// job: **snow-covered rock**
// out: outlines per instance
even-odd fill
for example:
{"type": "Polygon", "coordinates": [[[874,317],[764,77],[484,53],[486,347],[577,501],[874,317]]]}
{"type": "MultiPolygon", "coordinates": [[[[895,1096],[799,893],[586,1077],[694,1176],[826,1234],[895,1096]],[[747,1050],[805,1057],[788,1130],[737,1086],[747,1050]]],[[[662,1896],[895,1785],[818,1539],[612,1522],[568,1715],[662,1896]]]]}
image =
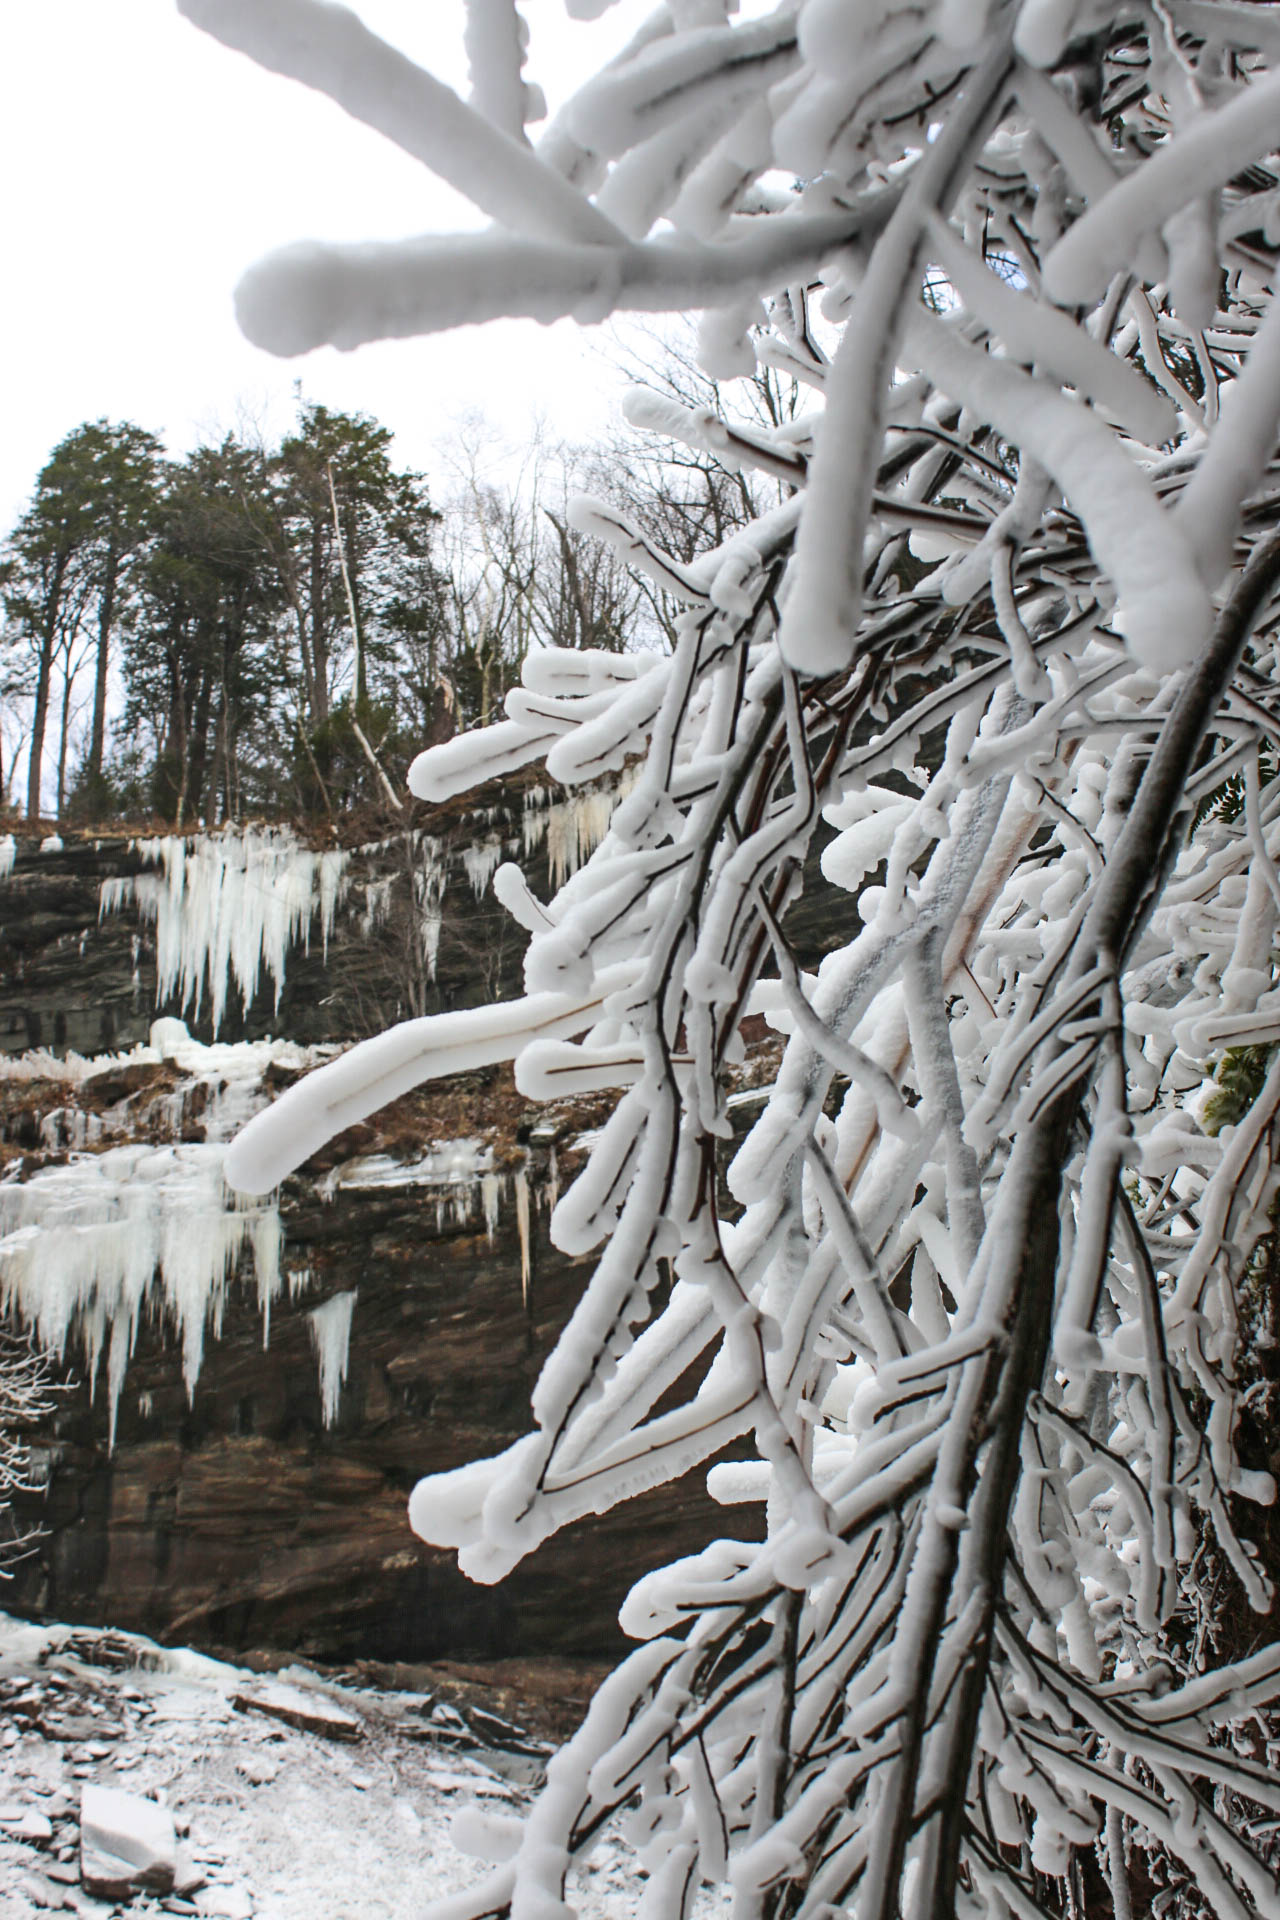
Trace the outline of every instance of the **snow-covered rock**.
{"type": "Polygon", "coordinates": [[[138,1889],[166,1893],[173,1890],[177,1865],[177,1837],[171,1812],[156,1802],[117,1788],[85,1783],[81,1799],[81,1878],[86,1890],[106,1898],[125,1898],[138,1889]]]}
{"type": "Polygon", "coordinates": [[[252,1897],[244,1887],[236,1884],[206,1886],[194,1895],[194,1903],[198,1912],[212,1920],[252,1920],[255,1910],[252,1897]]]}
{"type": "Polygon", "coordinates": [[[297,1728],[347,1742],[356,1742],[363,1738],[363,1727],[356,1715],[326,1695],[272,1681],[255,1688],[236,1691],[232,1703],[238,1710],[262,1713],[297,1728]]]}
{"type": "Polygon", "coordinates": [[[53,1831],[51,1823],[44,1814],[32,1808],[6,1807],[0,1809],[0,1827],[9,1837],[41,1844],[47,1843],[52,1839],[53,1831]]]}

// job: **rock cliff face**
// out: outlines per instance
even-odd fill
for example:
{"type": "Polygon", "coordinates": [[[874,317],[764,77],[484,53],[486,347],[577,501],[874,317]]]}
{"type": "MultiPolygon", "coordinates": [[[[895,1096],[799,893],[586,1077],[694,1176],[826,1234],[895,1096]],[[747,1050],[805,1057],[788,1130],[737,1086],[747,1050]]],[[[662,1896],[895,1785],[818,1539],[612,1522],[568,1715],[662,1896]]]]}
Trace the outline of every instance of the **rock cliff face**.
{"type": "Polygon", "coordinates": [[[39,1514],[48,1532],[36,1555],[21,1566],[6,1604],[34,1615],[135,1628],[166,1640],[233,1648],[294,1648],[313,1658],[412,1660],[540,1654],[606,1655],[620,1645],[616,1608],[635,1577],[740,1519],[712,1507],[698,1478],[557,1537],[498,1588],[475,1587],[459,1574],[451,1556],[427,1548],[407,1529],[406,1500],[415,1479],[499,1450],[527,1429],[529,1395],[541,1363],[573,1305],[582,1273],[546,1240],[545,1169],[534,1170],[528,1302],[522,1301],[520,1241],[513,1207],[505,1208],[490,1240],[480,1223],[455,1224],[449,1204],[410,1186],[319,1197],[316,1182],[296,1180],[282,1202],[286,1258],[310,1269],[306,1292],[274,1307],[269,1346],[251,1282],[232,1287],[189,1405],[177,1348],[154,1324],[142,1327],[120,1401],[115,1452],[108,1454],[101,1387],[94,1405],[81,1378],[52,1422],[50,1490],[39,1514]],[[333,1426],[325,1428],[310,1314],[318,1303],[356,1289],[346,1376],[333,1426]]]}
{"type": "MultiPolygon", "coordinates": [[[[486,881],[503,849],[477,868],[470,820],[462,815],[430,835],[373,842],[343,855],[331,934],[326,940],[315,916],[291,945],[279,990],[266,967],[247,1003],[233,981],[227,993],[225,1014],[215,1035],[208,978],[199,995],[160,990],[157,918],[138,909],[137,884],[153,891],[172,877],[155,851],[167,844],[160,839],[68,838],[56,848],[19,835],[12,868],[0,878],[0,1054],[36,1049],[97,1055],[143,1042],[158,1012],[183,1016],[198,1039],[234,1041],[283,1034],[302,1044],[351,1041],[399,1018],[518,992],[523,938],[483,887],[478,893],[467,871],[486,881]],[[418,951],[404,952],[409,916],[424,908],[435,915],[436,941],[429,966],[418,951]]],[[[507,846],[519,847],[519,797],[509,811],[507,846]]],[[[256,876],[245,908],[261,902],[256,876]]]]}
{"type": "MultiPolygon", "coordinates": [[[[47,1532],[4,1596],[16,1610],[228,1649],[296,1649],[314,1658],[407,1660],[613,1654],[621,1644],[616,1607],[639,1574],[753,1520],[750,1509],[713,1507],[702,1474],[558,1536],[498,1588],[476,1587],[408,1531],[405,1502],[416,1479],[500,1450],[528,1429],[531,1386],[578,1297],[584,1267],[551,1247],[546,1228],[556,1189],[582,1164],[573,1139],[602,1120],[612,1102],[548,1114],[521,1101],[506,1069],[433,1086],[337,1141],[236,1237],[225,1285],[204,1241],[225,1231],[217,1156],[233,1128],[301,1068],[293,1058],[259,1058],[249,1081],[226,1048],[63,1065],[49,1054],[119,1052],[144,1041],[158,1012],[185,1014],[195,1037],[213,1041],[207,976],[199,1010],[179,986],[157,1006],[164,928],[138,911],[131,888],[163,873],[154,851],[119,838],[43,850],[25,841],[0,889],[0,1308],[29,1323],[42,1288],[61,1292],[70,1385],[38,1441],[50,1470],[46,1496],[22,1514],[47,1532]],[[186,1189],[164,1184],[145,1219],[111,1200],[106,1212],[130,1234],[149,1232],[173,1268],[132,1308],[91,1238],[106,1218],[101,1197],[73,1184],[84,1173],[131,1194],[158,1166],[113,1173],[111,1156],[146,1145],[201,1176],[202,1208],[165,1220],[168,1206],[192,1207],[186,1189]],[[432,1143],[476,1142],[469,1166],[422,1164],[432,1143]],[[201,1363],[189,1395],[182,1348],[207,1319],[201,1363]],[[112,1328],[132,1356],[113,1387],[112,1328]]],[[[273,1032],[308,1047],[345,1043],[406,1014],[518,993],[522,938],[493,900],[486,881],[520,823],[519,800],[406,843],[377,843],[348,858],[327,946],[315,918],[290,948],[277,1004],[268,967],[247,1007],[231,988],[220,1037],[244,1043],[273,1032]],[[434,913],[434,976],[403,946],[434,913]]],[[[533,834],[537,889],[545,893],[572,837],[573,820],[533,834]]],[[[767,1048],[746,1077],[768,1077],[767,1048]]]]}

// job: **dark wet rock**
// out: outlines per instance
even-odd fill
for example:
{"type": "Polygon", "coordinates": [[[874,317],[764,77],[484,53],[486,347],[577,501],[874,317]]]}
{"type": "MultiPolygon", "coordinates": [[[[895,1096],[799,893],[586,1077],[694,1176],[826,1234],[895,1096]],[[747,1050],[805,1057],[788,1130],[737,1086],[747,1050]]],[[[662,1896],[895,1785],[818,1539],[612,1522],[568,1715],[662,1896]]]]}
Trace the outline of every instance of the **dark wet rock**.
{"type": "MultiPolygon", "coordinates": [[[[529,1428],[531,1389],[591,1270],[551,1247],[546,1230],[553,1182],[577,1171],[572,1138],[608,1117],[610,1096],[550,1115],[517,1096],[509,1070],[492,1067],[401,1101],[287,1183],[282,1196],[286,1293],[273,1304],[270,1343],[265,1346],[251,1263],[229,1283],[219,1338],[207,1338],[202,1372],[189,1399],[172,1335],[143,1314],[120,1401],[116,1450],[108,1454],[106,1393],[76,1379],[39,1442],[50,1475],[46,1498],[25,1502],[18,1517],[48,1531],[5,1592],[5,1604],[26,1616],[121,1628],[237,1654],[256,1648],[330,1661],[611,1659],[623,1646],[616,1610],[636,1577],[754,1516],[713,1506],[698,1475],[557,1535],[496,1588],[472,1585],[449,1554],[426,1547],[407,1528],[406,1498],[417,1479],[503,1450],[529,1428]],[[352,1192],[328,1180],[344,1154],[368,1149],[410,1161],[429,1141],[481,1132],[493,1136],[497,1171],[527,1174],[533,1213],[527,1294],[510,1187],[492,1240],[482,1228],[478,1198],[467,1220],[437,1194],[408,1187],[352,1192]],[[357,1291],[348,1373],[335,1426],[324,1428],[309,1313],[335,1293],[357,1291]]],[[[145,1039],[156,1009],[154,933],[131,909],[98,920],[100,882],[141,871],[140,857],[122,837],[44,854],[23,838],[14,870],[0,885],[0,1051],[40,1046],[91,1053],[145,1039]]],[[[269,979],[248,1011],[230,991],[224,1039],[285,1033],[301,1043],[349,1041],[404,1013],[385,970],[387,950],[360,932],[361,874],[329,942],[292,954],[278,1011],[269,979]]],[[[83,1116],[105,1116],[105,1139],[144,1137],[174,1108],[175,1068],[131,1062],[108,1068],[69,1093],[66,1083],[12,1082],[0,1106],[0,1152],[46,1163],[85,1137],[83,1116]]],[[[444,1007],[517,990],[521,941],[496,903],[451,880],[435,1002],[444,1007]]],[[[179,1137],[202,1137],[199,1108],[189,1103],[179,1137]]],[[[192,1019],[193,1035],[211,1040],[209,1025],[192,1019]]],[[[273,1087],[295,1076],[273,1068],[273,1087]]]]}

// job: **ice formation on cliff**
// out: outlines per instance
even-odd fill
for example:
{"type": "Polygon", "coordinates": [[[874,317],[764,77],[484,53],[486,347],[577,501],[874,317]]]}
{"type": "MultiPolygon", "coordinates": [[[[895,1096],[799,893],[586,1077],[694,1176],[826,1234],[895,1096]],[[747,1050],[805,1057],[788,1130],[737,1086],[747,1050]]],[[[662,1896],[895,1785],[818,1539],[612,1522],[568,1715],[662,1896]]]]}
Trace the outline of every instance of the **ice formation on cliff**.
{"type": "Polygon", "coordinates": [[[332,1426],[337,1416],[342,1388],[347,1376],[352,1315],[358,1289],[336,1293],[308,1314],[312,1344],[318,1360],[322,1410],[325,1427],[332,1426]]]}
{"type": "MultiPolygon", "coordinates": [[[[311,1284],[310,1270],[283,1272],[284,1231],[273,1194],[251,1201],[234,1195],[222,1180],[226,1144],[269,1099],[264,1077],[271,1066],[301,1071],[329,1059],[337,1049],[272,1040],[206,1046],[191,1038],[182,1020],[167,1017],[152,1024],[149,1044],[108,1056],[58,1058],[44,1051],[0,1059],[0,1081],[62,1081],[67,1103],[44,1114],[40,1127],[45,1150],[69,1155],[66,1163],[0,1182],[0,1318],[11,1314],[62,1359],[73,1348],[93,1390],[105,1352],[110,1444],[114,1443],[119,1398],[142,1312],[164,1321],[181,1343],[186,1391],[194,1392],[208,1335],[219,1337],[228,1282],[252,1265],[266,1347],[274,1303],[285,1287],[293,1303],[311,1284]],[[164,1064],[177,1068],[182,1080],[133,1096],[129,1124],[177,1136],[198,1113],[203,1142],[165,1145],[112,1143],[111,1121],[74,1103],[73,1092],[111,1069],[164,1064]]],[[[330,1171],[319,1190],[328,1199],[340,1189],[416,1187],[434,1199],[438,1231],[480,1219],[492,1240],[512,1177],[494,1167],[494,1146],[479,1139],[432,1141],[409,1163],[381,1153],[359,1156],[330,1171]]],[[[336,1307],[330,1319],[314,1320],[324,1421],[331,1422],[345,1368],[336,1307]]],[[[520,1247],[523,1291],[528,1283],[529,1194],[523,1170],[513,1180],[520,1247]]]]}
{"type": "Polygon", "coordinates": [[[226,1286],[247,1254],[252,1258],[266,1344],[273,1300],[280,1294],[283,1235],[274,1199],[249,1204],[229,1192],[221,1177],[225,1143],[267,1099],[263,1079],[271,1064],[298,1070],[314,1065],[333,1051],[274,1040],[206,1046],[192,1039],[181,1020],[163,1019],[152,1024],[149,1045],[92,1060],[72,1053],[64,1061],[42,1051],[0,1060],[0,1080],[60,1080],[71,1090],[116,1067],[173,1064],[184,1077],[178,1086],[149,1096],[145,1121],[175,1135],[185,1124],[199,1088],[204,1141],[185,1144],[117,1144],[86,1153],[104,1137],[104,1119],[71,1103],[45,1115],[41,1129],[47,1149],[71,1153],[66,1165],[39,1168],[25,1180],[0,1181],[0,1316],[11,1313],[62,1358],[74,1343],[93,1389],[106,1350],[110,1440],[113,1444],[119,1396],[142,1310],[162,1318],[180,1338],[187,1394],[193,1392],[201,1368],[206,1334],[220,1332],[226,1286]]]}
{"type": "MultiPolygon", "coordinates": [[[[309,944],[316,922],[326,949],[337,911],[353,886],[352,861],[403,849],[427,974],[434,980],[450,869],[463,872],[477,900],[485,894],[501,861],[545,846],[553,892],[586,861],[607,832],[612,812],[635,781],[626,773],[615,784],[554,799],[541,787],[524,794],[521,828],[502,834],[503,807],[489,807],[470,817],[478,831],[456,846],[422,829],[354,849],[311,850],[285,828],[227,828],[215,834],[165,835],[130,843],[151,871],[106,879],[99,889],[99,920],[131,907],[155,926],[157,1005],[176,1000],[183,1013],[199,1018],[206,1001],[215,1034],[222,1026],[232,981],[249,1007],[265,968],[278,1010],[291,949],[309,944]]],[[[366,939],[388,920],[398,874],[378,874],[364,882],[360,929],[366,939]]],[[[0,840],[0,880],[17,857],[12,835],[0,840]]]]}
{"type": "Polygon", "coordinates": [[[170,1146],[130,1145],[72,1156],[65,1165],[42,1168],[24,1182],[0,1182],[0,1312],[31,1328],[41,1344],[63,1357],[74,1340],[93,1389],[106,1348],[110,1441],[113,1445],[119,1396],[144,1309],[163,1319],[180,1338],[187,1395],[193,1394],[202,1363],[206,1332],[220,1333],[227,1284],[245,1251],[252,1251],[264,1318],[280,1286],[280,1232],[274,1202],[239,1202],[223,1185],[221,1143],[170,1146]]]}
{"type": "Polygon", "coordinates": [[[635,784],[635,772],[624,773],[614,785],[583,790],[568,790],[562,799],[552,801],[542,787],[531,788],[524,797],[522,852],[526,858],[545,842],[551,890],[555,891],[584,864],[606,835],[614,809],[635,784]]]}
{"type": "Polygon", "coordinates": [[[219,834],[168,835],[133,843],[144,861],[162,871],[106,880],[100,888],[100,918],[134,903],[141,919],[156,923],[157,1002],[177,996],[184,1012],[200,1013],[207,989],[214,1032],[219,1031],[224,1016],[229,982],[233,977],[247,1006],[255,995],[263,965],[272,979],[278,1008],[290,949],[298,943],[309,944],[312,923],[318,919],[326,947],[338,904],[346,891],[349,854],[344,850],[311,851],[285,829],[230,830],[219,834]]]}

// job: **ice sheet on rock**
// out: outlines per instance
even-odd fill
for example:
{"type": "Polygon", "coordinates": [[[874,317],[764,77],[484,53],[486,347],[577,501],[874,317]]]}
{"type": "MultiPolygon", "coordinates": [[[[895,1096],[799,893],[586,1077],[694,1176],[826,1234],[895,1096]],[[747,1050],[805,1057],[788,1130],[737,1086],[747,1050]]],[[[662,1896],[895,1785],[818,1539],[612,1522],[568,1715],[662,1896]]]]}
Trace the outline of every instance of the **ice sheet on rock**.
{"type": "Polygon", "coordinates": [[[100,886],[100,919],[135,904],[141,920],[156,924],[157,1001],[177,997],[183,1010],[199,1015],[207,991],[215,1033],[223,1020],[230,982],[234,979],[247,1007],[254,998],[264,966],[272,981],[278,1008],[289,951],[300,942],[308,944],[316,920],[326,947],[339,903],[349,885],[347,851],[311,851],[286,830],[272,828],[185,836],[169,835],[137,843],[136,852],[159,872],[107,880],[100,886]]]}
{"type": "Polygon", "coordinates": [[[296,1687],[273,1679],[237,1690],[233,1696],[233,1705],[239,1711],[260,1713],[295,1727],[349,1743],[363,1739],[364,1730],[360,1718],[320,1689],[296,1687]]]}
{"type": "Polygon", "coordinates": [[[493,1169],[493,1147],[475,1139],[436,1141],[417,1160],[402,1162],[385,1153],[359,1156],[340,1165],[326,1179],[323,1190],[329,1194],[340,1188],[364,1189],[407,1186],[452,1186],[473,1184],[493,1169]]]}
{"type": "Polygon", "coordinates": [[[11,833],[0,837],[0,880],[4,879],[13,869],[16,859],[16,843],[14,837],[11,833]]]}
{"type": "Polygon", "coordinates": [[[308,1314],[312,1345],[317,1357],[322,1411],[325,1427],[332,1426],[337,1416],[342,1390],[347,1374],[352,1316],[358,1290],[352,1289],[335,1294],[308,1314]]]}
{"type": "MultiPolygon", "coordinates": [[[[435,1141],[415,1160],[401,1161],[388,1154],[361,1155],[340,1165],[327,1175],[319,1191],[328,1199],[340,1190],[366,1191],[393,1188],[419,1188],[434,1191],[440,1200],[445,1201],[454,1224],[461,1227],[472,1221],[478,1200],[487,1236],[491,1241],[500,1218],[503,1197],[508,1185],[508,1176],[494,1169],[493,1146],[476,1139],[435,1141]]],[[[444,1207],[436,1208],[443,1227],[444,1207]]]]}
{"type": "MultiPolygon", "coordinates": [[[[152,1022],[149,1040],[123,1052],[86,1057],[73,1052],[61,1057],[39,1048],[20,1055],[0,1055],[0,1080],[60,1082],[77,1089],[99,1076],[123,1068],[169,1063],[187,1077],[191,1087],[204,1082],[211,1091],[201,1119],[207,1140],[228,1139],[270,1097],[262,1084],[268,1068],[275,1066],[302,1072],[330,1058],[337,1049],[330,1045],[307,1047],[271,1037],[258,1041],[206,1045],[192,1038],[182,1020],[166,1018],[152,1022]]],[[[185,1123],[189,1088],[180,1086],[164,1098],[172,1100],[174,1130],[185,1123]]],[[[84,1144],[65,1140],[62,1145],[84,1144]]]]}

